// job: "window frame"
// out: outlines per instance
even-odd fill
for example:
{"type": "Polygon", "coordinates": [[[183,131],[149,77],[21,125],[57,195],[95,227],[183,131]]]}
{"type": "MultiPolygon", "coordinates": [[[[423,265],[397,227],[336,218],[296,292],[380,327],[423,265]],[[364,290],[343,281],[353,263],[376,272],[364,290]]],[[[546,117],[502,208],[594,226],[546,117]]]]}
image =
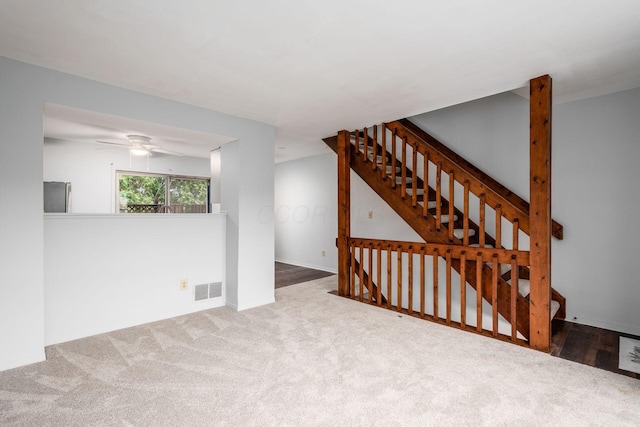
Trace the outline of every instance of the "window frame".
{"type": "Polygon", "coordinates": [[[141,176],[163,178],[165,182],[165,202],[164,206],[169,207],[169,209],[164,212],[149,212],[149,214],[167,213],[171,213],[171,194],[170,196],[171,182],[174,180],[189,180],[206,182],[207,186],[207,196],[205,213],[211,213],[211,204],[210,200],[211,196],[211,178],[207,177],[186,175],[170,174],[157,173],[122,170],[116,170],[115,177],[115,213],[121,214],[129,212],[120,212],[120,180],[122,176],[141,176]]]}

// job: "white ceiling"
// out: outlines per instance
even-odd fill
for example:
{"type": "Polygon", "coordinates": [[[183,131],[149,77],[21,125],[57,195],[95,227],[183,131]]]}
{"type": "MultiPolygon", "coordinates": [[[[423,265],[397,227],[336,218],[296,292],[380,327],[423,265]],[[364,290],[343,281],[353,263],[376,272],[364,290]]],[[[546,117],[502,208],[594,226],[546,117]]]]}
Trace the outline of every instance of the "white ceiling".
{"type": "Polygon", "coordinates": [[[338,131],[405,117],[521,87],[534,77],[549,73],[554,79],[554,101],[559,102],[640,87],[640,0],[539,0],[535,1],[493,0],[407,0],[385,1],[328,0],[318,1],[284,0],[135,0],[52,1],[48,0],[0,0],[0,55],[135,90],[276,125],[276,160],[281,161],[318,153],[326,149],[320,139],[338,131]]]}
{"type": "Polygon", "coordinates": [[[108,115],[54,104],[45,104],[44,109],[44,119],[43,128],[45,137],[54,140],[60,140],[93,143],[97,149],[104,149],[105,145],[97,143],[104,142],[128,145],[127,135],[140,135],[149,137],[151,144],[189,157],[210,158],[210,153],[224,144],[233,140],[233,138],[185,129],[178,128],[117,116],[108,115]]]}

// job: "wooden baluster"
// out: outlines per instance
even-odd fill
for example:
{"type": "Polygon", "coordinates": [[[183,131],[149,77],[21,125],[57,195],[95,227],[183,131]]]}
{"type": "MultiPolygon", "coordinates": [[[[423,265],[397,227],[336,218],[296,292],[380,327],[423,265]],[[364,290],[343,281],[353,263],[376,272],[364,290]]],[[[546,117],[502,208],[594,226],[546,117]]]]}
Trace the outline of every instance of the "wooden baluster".
{"type": "Polygon", "coordinates": [[[519,220],[520,219],[516,218],[513,221],[513,234],[512,249],[514,250],[518,250],[519,227],[519,220]]]}
{"type": "Polygon", "coordinates": [[[492,333],[495,338],[498,334],[498,282],[499,272],[498,259],[497,255],[493,255],[492,262],[492,318],[493,322],[492,329],[492,333]]]}
{"type": "Polygon", "coordinates": [[[440,231],[441,225],[441,203],[442,205],[441,196],[441,179],[442,163],[438,162],[436,170],[436,227],[438,231],[440,231]]]}
{"type": "Polygon", "coordinates": [[[356,272],[355,261],[355,251],[356,253],[355,245],[352,240],[350,244],[351,252],[351,265],[350,263],[351,271],[351,277],[349,287],[349,295],[347,295],[351,298],[354,298],[356,293],[355,286],[355,276],[356,272]]]}
{"type": "Polygon", "coordinates": [[[468,180],[464,180],[464,188],[463,205],[464,203],[463,212],[463,246],[469,246],[469,190],[470,184],[468,180]]]}
{"type": "Polygon", "coordinates": [[[402,255],[403,257],[402,247],[398,247],[397,252],[397,307],[397,311],[402,311],[402,255]]]}
{"type": "Polygon", "coordinates": [[[425,251],[425,247],[422,245],[420,253],[420,315],[423,319],[425,310],[425,255],[426,257],[425,251]]]}
{"type": "Polygon", "coordinates": [[[364,152],[363,150],[364,159],[365,163],[368,159],[368,129],[365,127],[363,131],[363,142],[364,152]]]}
{"type": "Polygon", "coordinates": [[[413,314],[413,247],[410,245],[408,255],[408,273],[407,271],[408,279],[408,314],[411,315],[413,314]]]}
{"type": "Polygon", "coordinates": [[[392,187],[396,189],[396,178],[397,158],[396,160],[397,152],[396,145],[398,144],[396,143],[397,137],[397,132],[395,128],[394,127],[392,134],[392,187]]]}
{"type": "Polygon", "coordinates": [[[518,274],[519,268],[517,264],[517,260],[515,254],[511,260],[511,304],[510,308],[511,318],[511,337],[513,342],[516,342],[517,338],[517,310],[518,288],[518,274]]]}
{"type": "Polygon", "coordinates": [[[412,147],[412,202],[412,206],[416,207],[417,203],[417,180],[418,176],[417,171],[417,145],[413,144],[412,147]]]}
{"type": "Polygon", "coordinates": [[[391,309],[392,295],[392,249],[390,244],[387,247],[387,308],[391,309]]]}
{"type": "Polygon", "coordinates": [[[439,287],[438,280],[439,276],[438,267],[438,262],[439,254],[437,248],[433,253],[432,257],[433,265],[433,304],[434,320],[439,320],[438,309],[438,297],[439,299],[438,293],[439,287]]]}
{"type": "Polygon", "coordinates": [[[452,257],[451,250],[447,250],[446,255],[446,324],[449,325],[451,324],[451,283],[452,257]]]}
{"type": "Polygon", "coordinates": [[[382,281],[381,268],[381,255],[382,249],[381,244],[378,244],[377,251],[377,280],[378,282],[376,299],[377,305],[380,306],[382,298],[381,297],[381,291],[383,280],[382,281]]]}
{"type": "Polygon", "coordinates": [[[483,266],[482,253],[478,252],[476,259],[476,308],[477,320],[476,318],[477,325],[476,329],[478,332],[482,332],[482,309],[483,295],[482,278],[483,266]]]}
{"type": "Polygon", "coordinates": [[[501,233],[502,235],[501,229],[502,217],[501,208],[501,204],[497,204],[495,210],[495,218],[496,222],[495,227],[495,248],[498,249],[502,247],[501,240],[501,233]]]}
{"type": "Polygon", "coordinates": [[[423,212],[423,216],[428,216],[428,205],[429,193],[428,188],[429,190],[428,179],[428,153],[429,152],[425,151],[423,157],[423,212]]]}
{"type": "Polygon", "coordinates": [[[364,283],[363,279],[364,275],[364,250],[363,245],[364,244],[360,243],[359,248],[360,261],[359,263],[360,267],[359,272],[359,300],[363,302],[363,297],[364,283]]]}
{"type": "Polygon", "coordinates": [[[369,243],[368,248],[368,280],[367,284],[368,294],[368,302],[371,303],[372,301],[372,296],[373,288],[372,284],[373,276],[373,254],[372,243],[369,243]]]}
{"type": "Polygon", "coordinates": [[[382,171],[383,179],[386,180],[387,178],[387,149],[386,136],[387,134],[386,123],[381,124],[382,140],[382,148],[381,152],[382,160],[382,171]]]}
{"type": "Polygon", "coordinates": [[[407,168],[407,159],[406,161],[407,142],[406,138],[402,138],[402,149],[401,153],[402,157],[401,164],[402,162],[401,183],[401,197],[404,198],[406,197],[406,190],[407,168]]]}
{"type": "Polygon", "coordinates": [[[479,198],[480,199],[479,222],[479,247],[484,249],[485,245],[485,195],[486,194],[482,193],[479,198]]]}
{"type": "Polygon", "coordinates": [[[460,322],[463,329],[466,327],[466,252],[463,251],[461,254],[460,263],[460,303],[461,313],[460,322]]]}
{"type": "Polygon", "coordinates": [[[449,220],[448,224],[449,240],[453,242],[454,234],[453,236],[454,230],[454,192],[455,186],[454,175],[454,171],[450,170],[448,174],[449,176],[449,193],[448,212],[449,220]]]}
{"type": "Polygon", "coordinates": [[[373,141],[372,145],[373,149],[372,158],[372,169],[376,170],[377,166],[378,144],[378,125],[374,125],[373,128],[373,141]]]}

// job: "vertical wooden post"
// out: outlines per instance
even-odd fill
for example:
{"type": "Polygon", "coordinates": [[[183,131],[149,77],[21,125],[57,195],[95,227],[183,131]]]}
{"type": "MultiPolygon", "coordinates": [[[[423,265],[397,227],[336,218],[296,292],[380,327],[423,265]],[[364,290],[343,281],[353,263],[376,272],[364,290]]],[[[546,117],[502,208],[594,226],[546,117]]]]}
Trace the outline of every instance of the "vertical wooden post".
{"type": "Polygon", "coordinates": [[[341,131],[338,135],[337,143],[338,147],[338,235],[337,243],[338,245],[338,294],[341,296],[350,296],[349,276],[350,258],[348,240],[350,236],[350,136],[348,131],[341,131]]]}
{"type": "Polygon", "coordinates": [[[530,296],[530,346],[535,349],[546,352],[550,352],[551,340],[551,325],[550,312],[551,290],[551,233],[552,229],[551,208],[551,153],[552,83],[550,75],[546,75],[530,80],[530,87],[530,264],[531,287],[530,296]]]}

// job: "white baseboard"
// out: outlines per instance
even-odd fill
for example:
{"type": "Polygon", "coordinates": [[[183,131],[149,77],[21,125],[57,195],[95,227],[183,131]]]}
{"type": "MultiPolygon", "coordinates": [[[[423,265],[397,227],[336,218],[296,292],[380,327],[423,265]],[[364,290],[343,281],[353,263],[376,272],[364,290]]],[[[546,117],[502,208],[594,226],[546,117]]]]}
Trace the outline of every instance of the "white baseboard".
{"type": "Polygon", "coordinates": [[[620,332],[638,336],[640,336],[640,326],[616,322],[609,321],[598,319],[589,318],[570,313],[568,313],[565,321],[601,328],[618,332],[620,332]],[[572,319],[575,315],[578,319],[572,319]]]}
{"type": "Polygon", "coordinates": [[[269,298],[269,299],[262,301],[254,301],[249,303],[249,304],[237,306],[235,311],[241,311],[250,309],[266,305],[275,303],[275,298],[269,298]]]}
{"type": "Polygon", "coordinates": [[[280,258],[275,258],[275,261],[283,263],[297,266],[307,268],[323,271],[335,274],[338,274],[337,269],[328,268],[328,267],[304,263],[298,261],[288,260],[280,258]]]}

